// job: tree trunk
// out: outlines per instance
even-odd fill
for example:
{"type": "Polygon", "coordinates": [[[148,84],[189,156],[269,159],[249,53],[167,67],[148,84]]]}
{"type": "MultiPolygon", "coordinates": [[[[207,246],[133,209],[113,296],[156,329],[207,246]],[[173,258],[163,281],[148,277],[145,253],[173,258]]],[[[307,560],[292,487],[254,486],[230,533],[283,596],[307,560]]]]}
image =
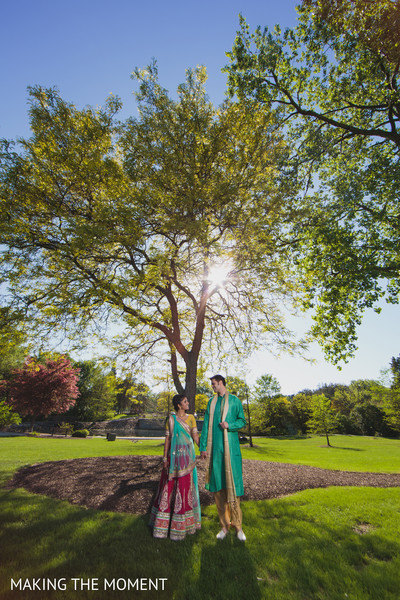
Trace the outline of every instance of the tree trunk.
{"type": "Polygon", "coordinates": [[[325,431],[325,433],[327,441],[327,446],[330,447],[331,447],[331,446],[328,435],[328,431],[325,431]]]}
{"type": "Polygon", "coordinates": [[[178,394],[183,394],[184,390],[180,380],[179,376],[181,372],[178,369],[176,351],[176,349],[171,342],[170,345],[170,356],[171,372],[174,385],[176,390],[178,394]]]}
{"type": "Polygon", "coordinates": [[[195,411],[195,403],[196,387],[197,371],[198,355],[192,353],[191,351],[188,356],[186,363],[186,371],[185,394],[189,402],[189,411],[192,415],[195,411]]]}

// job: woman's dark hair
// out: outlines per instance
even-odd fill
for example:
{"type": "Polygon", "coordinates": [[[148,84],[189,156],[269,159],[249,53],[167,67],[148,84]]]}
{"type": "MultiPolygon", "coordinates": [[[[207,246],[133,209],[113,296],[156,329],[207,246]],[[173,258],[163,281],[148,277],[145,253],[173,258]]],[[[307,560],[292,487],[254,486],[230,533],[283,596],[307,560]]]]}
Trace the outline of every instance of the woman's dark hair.
{"type": "Polygon", "coordinates": [[[178,411],[179,407],[179,405],[186,396],[183,394],[176,394],[172,399],[172,401],[174,408],[175,411],[178,411]]]}

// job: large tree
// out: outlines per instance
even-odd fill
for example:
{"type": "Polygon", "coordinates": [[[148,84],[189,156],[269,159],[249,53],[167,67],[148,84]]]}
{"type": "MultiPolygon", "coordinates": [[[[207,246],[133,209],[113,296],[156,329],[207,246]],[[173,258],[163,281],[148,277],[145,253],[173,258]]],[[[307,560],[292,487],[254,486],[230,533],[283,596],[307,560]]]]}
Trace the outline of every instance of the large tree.
{"type": "Polygon", "coordinates": [[[400,179],[399,155],[400,147],[400,2],[391,0],[305,0],[300,4],[298,27],[282,32],[278,26],[273,31],[257,29],[252,35],[244,19],[230,55],[231,63],[228,69],[230,90],[246,100],[253,99],[263,106],[271,107],[279,117],[293,149],[292,164],[302,185],[303,197],[299,199],[310,207],[310,218],[299,227],[299,265],[303,269],[305,286],[308,291],[306,307],[313,307],[316,321],[314,332],[318,335],[328,357],[336,362],[352,354],[355,348],[357,328],[364,310],[372,305],[379,310],[378,301],[384,294],[391,303],[399,301],[400,271],[399,199],[400,179]]]}
{"type": "Polygon", "coordinates": [[[174,385],[179,393],[185,391],[193,407],[196,385],[196,371],[203,340],[208,339],[211,348],[243,347],[273,339],[284,346],[291,347],[278,309],[294,292],[286,233],[294,215],[291,203],[292,182],[286,180],[284,167],[288,151],[268,110],[250,103],[241,106],[228,101],[216,109],[208,100],[204,87],[206,76],[204,68],[190,69],[174,100],[158,83],[157,69],[154,64],[146,70],[134,72],[141,88],[137,94],[139,116],[120,124],[115,120],[120,101],[110,97],[104,109],[79,109],[63,100],[55,90],[30,89],[32,138],[20,141],[18,153],[9,143],[2,146],[1,215],[2,268],[12,306],[35,325],[50,330],[87,331],[89,324],[98,324],[112,318],[124,323],[118,345],[129,354],[147,356],[160,347],[168,351],[174,385]]]}

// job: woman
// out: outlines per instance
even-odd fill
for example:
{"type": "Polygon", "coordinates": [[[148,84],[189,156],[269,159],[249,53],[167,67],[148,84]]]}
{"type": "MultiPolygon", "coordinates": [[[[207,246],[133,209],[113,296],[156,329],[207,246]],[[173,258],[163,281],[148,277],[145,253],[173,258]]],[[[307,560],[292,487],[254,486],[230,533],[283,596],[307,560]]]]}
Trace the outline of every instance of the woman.
{"type": "Polygon", "coordinates": [[[167,422],[163,461],[163,469],[157,495],[151,513],[150,524],[153,529],[153,536],[157,538],[165,538],[169,535],[172,540],[181,540],[188,534],[194,534],[201,526],[201,518],[195,454],[193,440],[199,445],[199,436],[194,416],[186,413],[189,407],[188,399],[183,395],[175,395],[172,401],[176,414],[171,413],[167,422]]]}

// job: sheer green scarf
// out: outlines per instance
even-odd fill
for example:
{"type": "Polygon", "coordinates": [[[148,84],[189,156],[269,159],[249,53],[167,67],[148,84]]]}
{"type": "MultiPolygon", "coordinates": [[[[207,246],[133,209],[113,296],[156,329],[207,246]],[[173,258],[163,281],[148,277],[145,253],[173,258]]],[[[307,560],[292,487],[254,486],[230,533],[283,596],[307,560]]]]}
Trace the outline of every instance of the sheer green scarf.
{"type": "Polygon", "coordinates": [[[176,477],[181,477],[192,471],[195,466],[195,451],[193,441],[191,435],[181,423],[175,414],[171,414],[169,423],[170,423],[171,446],[170,447],[170,458],[169,479],[176,477]]]}

